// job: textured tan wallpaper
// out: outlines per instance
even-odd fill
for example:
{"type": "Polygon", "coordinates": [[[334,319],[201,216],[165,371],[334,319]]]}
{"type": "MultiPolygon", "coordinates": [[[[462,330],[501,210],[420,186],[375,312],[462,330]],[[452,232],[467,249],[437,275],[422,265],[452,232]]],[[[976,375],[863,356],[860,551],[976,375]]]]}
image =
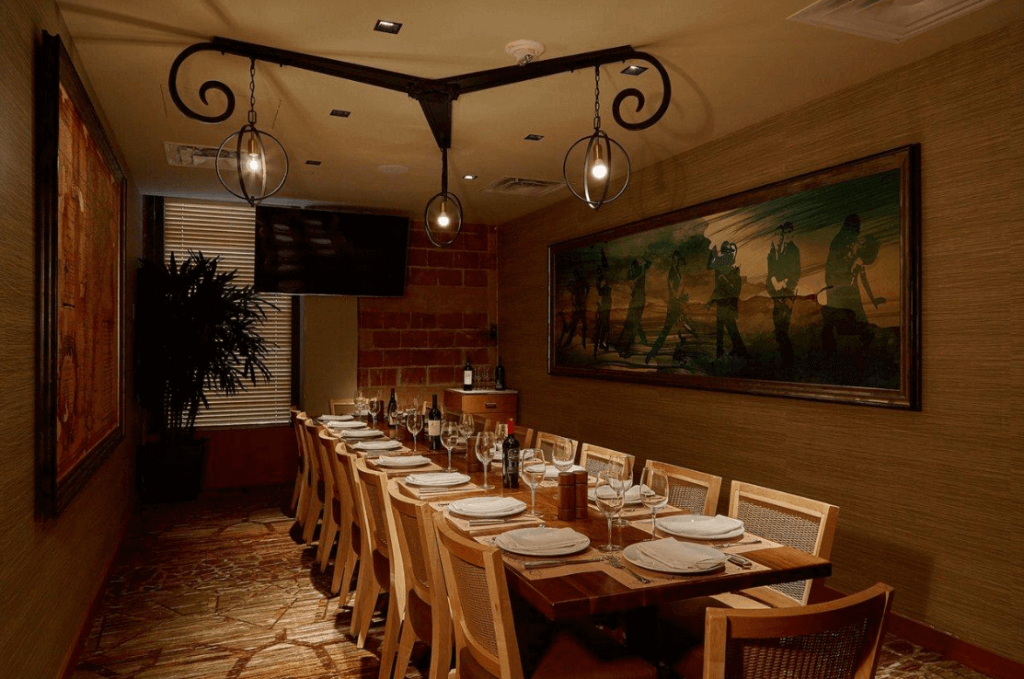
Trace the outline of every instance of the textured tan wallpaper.
{"type": "Polygon", "coordinates": [[[639,172],[625,197],[596,213],[577,202],[566,202],[499,227],[499,307],[501,350],[526,425],[724,476],[723,491],[738,478],[840,505],[831,586],[850,593],[881,580],[896,587],[895,611],[1019,662],[1024,660],[1021,578],[1024,437],[1022,433],[1022,285],[1024,265],[1024,22],[877,78],[639,172]],[[546,372],[547,244],[912,143],[922,144],[923,409],[920,413],[549,376],[546,372]]]}
{"type": "MultiPolygon", "coordinates": [[[[0,676],[9,677],[56,678],[87,613],[130,512],[133,466],[130,447],[124,444],[105,463],[96,475],[57,520],[39,520],[34,517],[35,280],[35,237],[33,195],[33,53],[41,31],[59,32],[69,40],[51,0],[21,0],[0,4],[0,156],[0,406],[0,611],[0,676]]],[[[140,199],[130,185],[128,263],[134,263],[140,252],[140,199]]],[[[133,408],[129,405],[128,442],[138,437],[133,408]]]]}

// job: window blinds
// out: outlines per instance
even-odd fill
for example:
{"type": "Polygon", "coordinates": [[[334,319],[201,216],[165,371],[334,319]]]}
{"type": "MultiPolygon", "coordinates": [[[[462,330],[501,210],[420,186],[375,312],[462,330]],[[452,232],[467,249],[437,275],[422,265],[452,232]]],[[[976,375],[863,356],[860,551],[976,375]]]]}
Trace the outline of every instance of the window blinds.
{"type": "MultiPolygon", "coordinates": [[[[164,205],[164,236],[165,258],[168,262],[172,253],[179,264],[191,251],[202,251],[207,257],[220,256],[218,270],[229,271],[237,268],[236,285],[252,285],[254,280],[254,265],[255,209],[245,205],[185,199],[166,198],[164,205]]],[[[267,317],[260,332],[268,341],[268,354],[264,361],[272,375],[270,382],[265,384],[260,376],[255,387],[246,379],[246,390],[230,396],[207,391],[210,409],[200,408],[196,423],[198,428],[287,424],[290,419],[292,302],[288,295],[265,294],[260,297],[279,308],[265,307],[267,317]]]]}

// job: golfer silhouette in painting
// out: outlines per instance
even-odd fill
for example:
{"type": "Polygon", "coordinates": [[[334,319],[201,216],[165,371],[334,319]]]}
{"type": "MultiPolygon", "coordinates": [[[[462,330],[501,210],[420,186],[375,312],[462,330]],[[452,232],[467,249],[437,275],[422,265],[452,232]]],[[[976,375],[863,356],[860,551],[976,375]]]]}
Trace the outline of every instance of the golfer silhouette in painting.
{"type": "Polygon", "coordinates": [[[792,369],[794,364],[794,352],[790,336],[790,329],[796,290],[801,271],[800,250],[791,237],[795,226],[788,221],[776,228],[778,235],[773,241],[767,259],[767,290],[773,302],[773,319],[775,335],[782,361],[782,368],[788,371],[792,369]]]}
{"type": "Polygon", "coordinates": [[[578,326],[582,325],[580,336],[583,348],[586,348],[587,321],[586,310],[586,303],[590,287],[585,274],[578,268],[574,270],[571,294],[572,314],[567,333],[563,346],[566,348],[570,346],[574,337],[578,326]]]}
{"type": "Polygon", "coordinates": [[[822,347],[827,357],[832,357],[836,354],[838,336],[859,336],[862,349],[871,344],[874,334],[865,312],[861,298],[861,285],[875,308],[886,302],[886,298],[874,296],[867,277],[866,267],[874,263],[877,258],[880,247],[879,241],[873,236],[860,237],[861,220],[857,214],[849,214],[831,243],[825,266],[825,280],[827,288],[826,305],[823,309],[822,347]]]}
{"type": "Polygon", "coordinates": [[[634,259],[631,264],[627,273],[631,286],[631,297],[624,325],[616,344],[620,357],[629,358],[633,353],[633,344],[638,335],[642,344],[647,344],[648,340],[642,325],[642,317],[646,303],[646,274],[652,263],[648,258],[642,261],[634,259]]]}
{"type": "MultiPolygon", "coordinates": [[[[658,354],[664,343],[683,314],[682,303],[688,300],[688,294],[682,290],[682,267],[686,265],[686,260],[680,249],[676,249],[672,254],[672,263],[667,274],[668,294],[668,306],[665,321],[661,333],[656,339],[650,351],[646,356],[645,363],[649,364],[658,354]]],[[[682,342],[682,333],[678,334],[682,342]]]]}
{"type": "Polygon", "coordinates": [[[598,300],[595,327],[593,341],[593,354],[596,359],[599,350],[609,351],[610,330],[610,316],[612,301],[612,287],[607,275],[609,266],[605,252],[602,247],[601,256],[601,264],[597,272],[596,289],[598,300]]]}
{"type": "Polygon", "coordinates": [[[737,244],[724,240],[720,254],[716,246],[712,246],[708,256],[707,269],[714,270],[715,284],[711,299],[704,306],[709,309],[713,305],[717,305],[716,316],[716,358],[721,358],[724,354],[724,334],[728,332],[731,344],[731,355],[745,358],[748,354],[744,343],[737,326],[739,299],[742,283],[739,268],[736,263],[737,244]]]}

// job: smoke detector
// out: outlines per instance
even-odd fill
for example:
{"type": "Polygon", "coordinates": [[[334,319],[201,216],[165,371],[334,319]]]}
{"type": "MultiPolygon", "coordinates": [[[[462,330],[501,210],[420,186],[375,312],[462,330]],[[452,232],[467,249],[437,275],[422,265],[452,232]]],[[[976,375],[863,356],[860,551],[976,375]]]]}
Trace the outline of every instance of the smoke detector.
{"type": "Polygon", "coordinates": [[[526,65],[545,52],[545,46],[541,43],[534,40],[524,39],[509,42],[505,47],[505,51],[514,58],[520,66],[526,65]]]}

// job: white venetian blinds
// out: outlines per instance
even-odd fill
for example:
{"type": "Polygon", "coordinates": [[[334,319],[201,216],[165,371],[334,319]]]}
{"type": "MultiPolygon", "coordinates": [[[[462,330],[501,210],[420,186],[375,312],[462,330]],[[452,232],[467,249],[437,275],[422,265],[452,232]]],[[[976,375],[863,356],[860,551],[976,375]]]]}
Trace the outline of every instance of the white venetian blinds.
{"type": "MultiPolygon", "coordinates": [[[[221,256],[218,271],[237,269],[236,284],[241,286],[254,284],[255,210],[245,205],[185,199],[166,198],[164,210],[164,244],[166,261],[173,252],[178,263],[191,251],[201,251],[208,257],[221,256]]],[[[291,387],[291,346],[292,302],[288,295],[264,294],[262,298],[275,304],[279,309],[266,307],[267,319],[260,333],[268,340],[269,350],[265,363],[273,376],[268,384],[258,377],[256,386],[245,380],[246,391],[230,396],[207,392],[211,407],[207,410],[200,408],[196,424],[198,428],[232,426],[285,424],[289,422],[291,387]]]]}

